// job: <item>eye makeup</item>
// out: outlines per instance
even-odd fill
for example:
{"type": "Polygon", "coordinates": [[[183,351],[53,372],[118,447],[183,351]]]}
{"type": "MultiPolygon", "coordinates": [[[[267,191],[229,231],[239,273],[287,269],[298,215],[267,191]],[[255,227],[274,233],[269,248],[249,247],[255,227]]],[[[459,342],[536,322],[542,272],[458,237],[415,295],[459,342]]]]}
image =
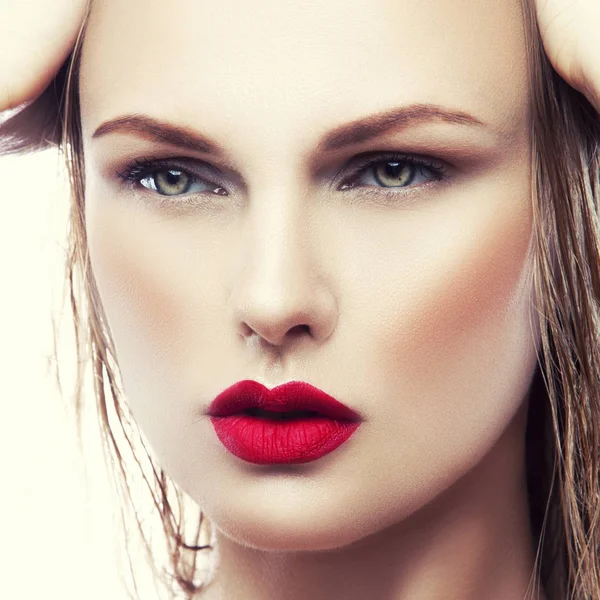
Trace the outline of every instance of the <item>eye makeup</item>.
{"type": "MultiPolygon", "coordinates": [[[[351,168],[349,174],[347,168],[342,169],[344,179],[337,189],[341,191],[353,191],[364,188],[369,188],[369,194],[383,194],[390,196],[402,195],[403,190],[419,186],[411,185],[419,175],[430,181],[440,181],[448,178],[446,166],[442,162],[426,157],[395,152],[370,153],[367,160],[362,159],[358,165],[351,168]],[[386,185],[384,179],[400,177],[400,185],[386,185]],[[375,184],[364,184],[364,177],[370,174],[375,184]]],[[[152,194],[175,199],[178,203],[182,197],[186,197],[193,182],[198,182],[205,185],[207,189],[191,194],[206,196],[211,195],[228,196],[228,192],[223,186],[197,173],[197,170],[187,166],[188,160],[148,158],[137,158],[126,165],[124,169],[115,172],[121,183],[131,190],[142,191],[140,187],[152,194]],[[182,190],[185,196],[180,193],[169,194],[161,192],[157,174],[166,173],[175,180],[183,176],[186,184],[182,190]]],[[[204,171],[210,171],[212,177],[218,173],[214,167],[200,161],[204,171]]],[[[168,185],[177,185],[175,181],[168,185]]]]}

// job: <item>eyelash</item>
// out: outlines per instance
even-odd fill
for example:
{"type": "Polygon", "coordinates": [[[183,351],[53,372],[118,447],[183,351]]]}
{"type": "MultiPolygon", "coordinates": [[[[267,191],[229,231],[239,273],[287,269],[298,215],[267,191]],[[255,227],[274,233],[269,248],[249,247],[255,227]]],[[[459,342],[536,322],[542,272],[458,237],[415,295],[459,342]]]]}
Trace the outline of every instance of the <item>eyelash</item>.
{"type": "MultiPolygon", "coordinates": [[[[412,190],[430,184],[421,184],[414,186],[403,186],[381,187],[370,185],[360,185],[356,186],[356,182],[374,166],[391,162],[397,162],[417,168],[419,173],[426,169],[432,172],[436,181],[448,180],[446,167],[442,163],[414,155],[392,152],[390,153],[379,153],[352,169],[351,173],[347,175],[342,184],[345,190],[354,190],[367,195],[373,194],[396,197],[400,194],[406,194],[408,190],[412,190]]],[[[142,179],[154,176],[155,172],[174,170],[181,172],[191,179],[213,187],[213,189],[197,193],[202,194],[228,195],[214,191],[224,189],[220,186],[195,174],[172,159],[160,159],[152,157],[144,157],[133,161],[126,165],[123,171],[117,171],[116,175],[127,186],[135,189],[142,179]]],[[[159,203],[174,202],[178,204],[193,204],[193,197],[197,194],[187,195],[170,195],[157,193],[159,203]]],[[[145,190],[150,189],[143,185],[145,190]]]]}

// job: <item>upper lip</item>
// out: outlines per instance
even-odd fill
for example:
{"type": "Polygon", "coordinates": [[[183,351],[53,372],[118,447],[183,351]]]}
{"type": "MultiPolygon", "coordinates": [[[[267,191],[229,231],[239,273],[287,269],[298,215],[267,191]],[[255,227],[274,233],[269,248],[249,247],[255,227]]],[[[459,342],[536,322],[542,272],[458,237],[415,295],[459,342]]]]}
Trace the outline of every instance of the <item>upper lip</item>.
{"type": "Polygon", "coordinates": [[[208,415],[216,417],[223,417],[241,413],[248,408],[255,407],[265,410],[276,412],[295,410],[311,410],[333,419],[347,421],[362,421],[360,415],[331,396],[308,383],[300,381],[292,381],[275,387],[270,390],[260,383],[253,380],[242,380],[232,385],[217,396],[211,403],[208,410],[208,415]]]}

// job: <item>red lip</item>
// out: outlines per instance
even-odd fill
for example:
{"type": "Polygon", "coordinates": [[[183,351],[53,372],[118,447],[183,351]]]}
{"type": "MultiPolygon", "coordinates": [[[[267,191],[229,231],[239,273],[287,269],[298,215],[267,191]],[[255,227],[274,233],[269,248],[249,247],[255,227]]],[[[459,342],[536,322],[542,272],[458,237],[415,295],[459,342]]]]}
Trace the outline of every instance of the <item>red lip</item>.
{"type": "Polygon", "coordinates": [[[258,382],[251,380],[243,380],[231,386],[218,395],[209,406],[208,415],[218,417],[223,417],[241,413],[246,409],[254,407],[274,412],[280,412],[294,410],[311,410],[331,419],[353,421],[362,420],[357,413],[324,392],[306,382],[294,381],[278,386],[270,390],[258,382]]]}
{"type": "Polygon", "coordinates": [[[208,413],[218,438],[231,453],[243,460],[257,464],[302,463],[314,460],[332,451],[346,441],[354,432],[363,420],[359,414],[326,393],[305,382],[295,381],[278,386],[270,390],[254,380],[243,380],[231,386],[217,396],[209,406],[208,413]],[[255,408],[273,412],[279,412],[304,410],[315,411],[319,415],[280,420],[244,414],[244,409],[255,408]]]}

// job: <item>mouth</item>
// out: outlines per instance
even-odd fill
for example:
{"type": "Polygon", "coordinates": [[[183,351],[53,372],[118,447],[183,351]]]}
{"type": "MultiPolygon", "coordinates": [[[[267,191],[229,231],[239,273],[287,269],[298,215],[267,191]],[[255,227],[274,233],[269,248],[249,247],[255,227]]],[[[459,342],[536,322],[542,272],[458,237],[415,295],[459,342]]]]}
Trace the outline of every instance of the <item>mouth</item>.
{"type": "Polygon", "coordinates": [[[256,381],[246,379],[231,386],[215,398],[208,409],[211,423],[218,439],[231,454],[246,462],[262,465],[307,463],[319,459],[340,447],[354,434],[363,419],[358,413],[317,388],[303,381],[291,381],[270,390],[256,381]]]}
{"type": "Polygon", "coordinates": [[[211,422],[218,439],[229,452],[241,460],[259,465],[276,464],[296,464],[314,461],[332,452],[347,441],[359,427],[362,417],[356,412],[319,389],[305,382],[292,381],[269,390],[254,380],[243,380],[226,389],[213,400],[208,411],[211,422]]]}

